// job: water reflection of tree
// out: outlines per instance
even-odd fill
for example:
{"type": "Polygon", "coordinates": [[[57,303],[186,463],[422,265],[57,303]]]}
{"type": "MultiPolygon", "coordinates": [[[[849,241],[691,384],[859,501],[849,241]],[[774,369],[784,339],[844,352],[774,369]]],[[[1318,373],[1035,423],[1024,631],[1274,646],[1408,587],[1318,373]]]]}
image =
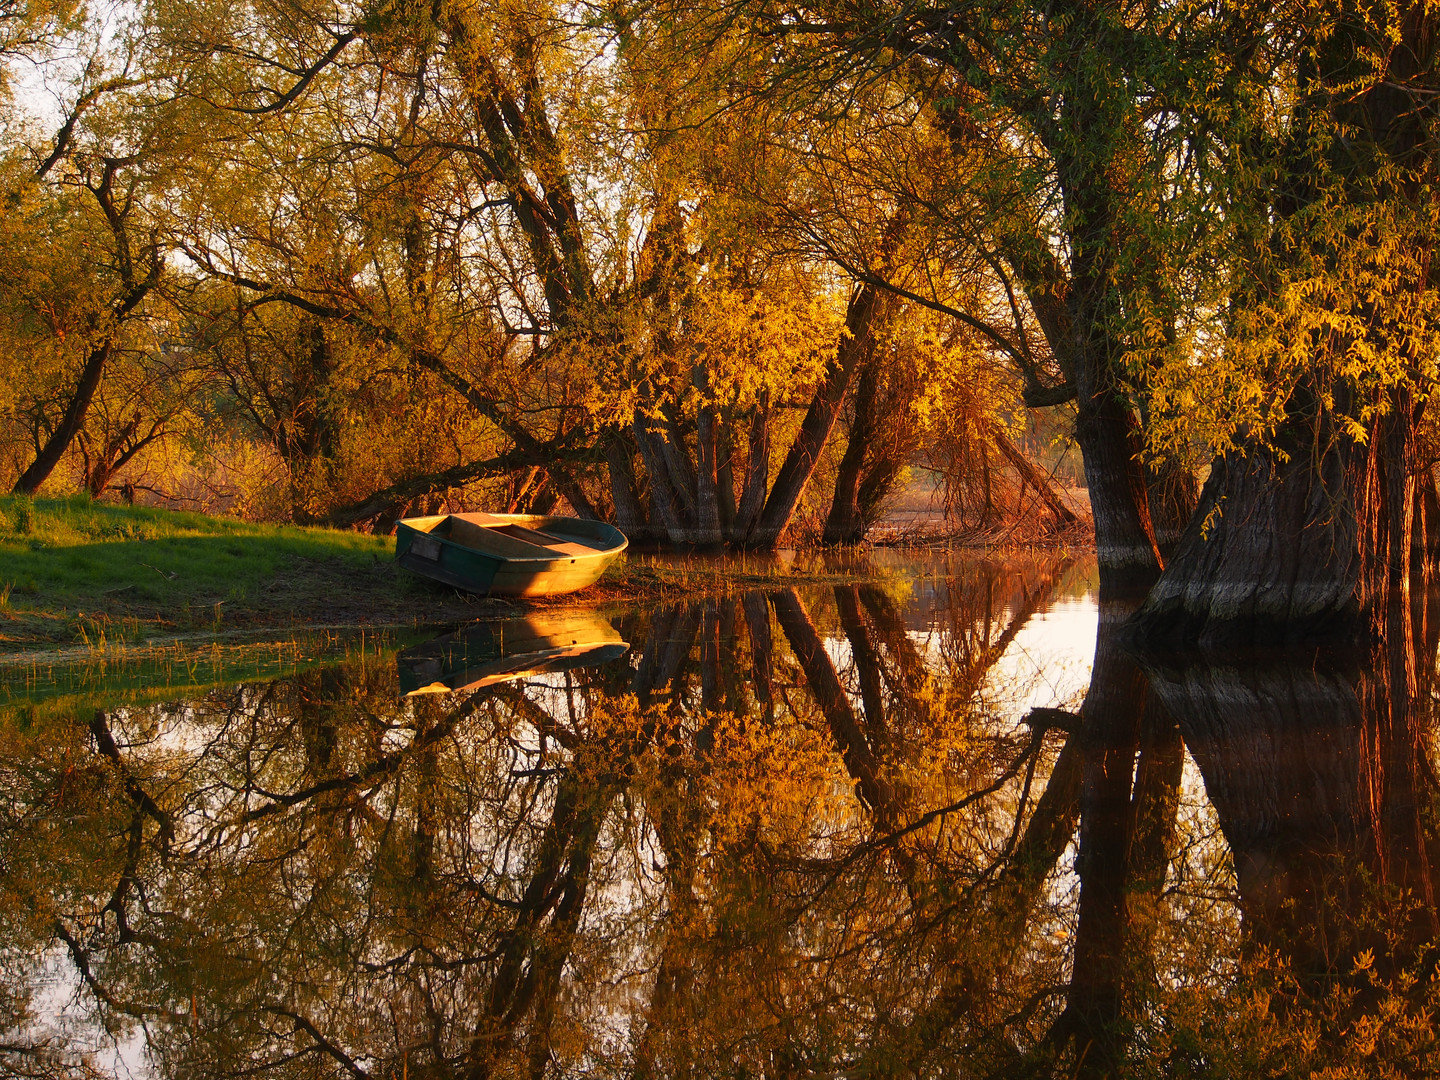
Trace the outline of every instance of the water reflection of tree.
{"type": "MultiPolygon", "coordinates": [[[[1277,747],[1330,690],[1287,705],[1224,711],[1236,688],[1217,675],[1147,678],[1102,627],[1092,686],[1078,714],[1039,709],[1019,726],[986,710],[981,687],[1056,578],[1056,571],[953,590],[938,620],[910,627],[897,600],[872,585],[708,599],[626,617],[633,661],[460,696],[397,700],[392,670],[363,662],[161,708],[111,711],[38,731],[8,730],[0,747],[6,779],[0,853],[11,1012],[44,977],[36,956],[61,950],[89,1008],[117,1030],[140,1032],[164,1075],[510,1076],[515,1075],[1108,1075],[1135,1069],[1152,1052],[1184,1065],[1175,1001],[1222,1000],[1214,956],[1187,962],[1176,920],[1205,912],[1177,884],[1184,730],[1240,867],[1240,900],[1254,939],[1276,949],[1315,906],[1267,909],[1247,867],[1278,844],[1249,773],[1281,790],[1296,781],[1258,751],[1255,733],[1269,723],[1277,747]]],[[[1323,805],[1359,841],[1360,772],[1322,788],[1351,794],[1323,805]]],[[[1352,680],[1349,717],[1363,718],[1376,686],[1352,680]]],[[[1420,833],[1412,836],[1385,865],[1411,867],[1420,833]]]]}

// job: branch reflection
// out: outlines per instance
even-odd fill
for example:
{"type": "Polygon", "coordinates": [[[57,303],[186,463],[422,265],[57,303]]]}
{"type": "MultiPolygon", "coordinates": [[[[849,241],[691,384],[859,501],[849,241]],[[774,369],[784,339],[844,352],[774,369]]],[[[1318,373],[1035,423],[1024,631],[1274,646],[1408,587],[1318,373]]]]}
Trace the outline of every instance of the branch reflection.
{"type": "MultiPolygon", "coordinates": [[[[629,612],[586,640],[635,643],[626,659],[592,666],[522,664],[458,680],[438,667],[424,678],[473,688],[401,697],[396,668],[365,660],[159,706],[120,708],[3,732],[0,867],[6,1070],[76,1076],[128,1059],[165,1076],[917,1076],[1243,1075],[1246,1068],[1344,1062],[1373,1015],[1408,1021],[1369,1049],[1415,1054],[1431,989],[1426,959],[1434,925],[1424,712],[1412,704],[1435,652],[1347,669],[1316,663],[1139,665],[1110,634],[1117,611],[1102,610],[1090,687],[1078,709],[1062,701],[1016,713],[1015,657],[1067,578],[1062,562],[959,576],[923,611],[876,584],[754,592],[629,612]]],[[[406,654],[405,663],[497,663],[463,635],[406,654]]]]}

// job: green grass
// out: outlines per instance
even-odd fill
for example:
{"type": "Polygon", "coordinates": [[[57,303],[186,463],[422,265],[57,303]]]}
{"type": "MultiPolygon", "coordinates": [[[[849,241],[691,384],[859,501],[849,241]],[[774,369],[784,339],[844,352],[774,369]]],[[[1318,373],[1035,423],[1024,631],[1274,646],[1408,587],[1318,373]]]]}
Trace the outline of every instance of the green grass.
{"type": "Polygon", "coordinates": [[[8,584],[10,603],[39,592],[80,601],[123,589],[135,591],[135,598],[161,604],[202,596],[223,596],[281,575],[293,558],[327,558],[362,566],[389,556],[392,542],[387,538],[336,530],[255,524],[191,513],[97,503],[85,497],[31,500],[22,496],[0,496],[0,589],[8,584]]]}
{"type": "Polygon", "coordinates": [[[4,495],[0,500],[0,643],[71,642],[93,647],[114,639],[131,640],[161,630],[213,630],[268,621],[347,622],[380,609],[401,619],[405,600],[417,591],[415,581],[396,577],[389,538],[338,530],[257,524],[199,514],[97,503],[84,496],[47,500],[4,495]]]}

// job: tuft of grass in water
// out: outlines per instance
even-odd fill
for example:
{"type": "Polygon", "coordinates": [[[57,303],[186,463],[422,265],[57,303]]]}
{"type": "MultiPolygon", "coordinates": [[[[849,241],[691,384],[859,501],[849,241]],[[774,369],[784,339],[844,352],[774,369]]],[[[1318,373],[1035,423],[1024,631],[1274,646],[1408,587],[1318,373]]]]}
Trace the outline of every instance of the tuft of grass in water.
{"type": "Polygon", "coordinates": [[[312,668],[352,661],[393,664],[395,650],[428,638],[431,631],[395,633],[375,630],[343,632],[303,630],[253,641],[180,643],[137,647],[111,646],[103,651],[73,652],[60,660],[42,653],[19,659],[0,660],[0,724],[19,721],[23,727],[53,717],[69,718],[122,704],[138,705],[195,696],[221,687],[282,677],[312,668]]]}

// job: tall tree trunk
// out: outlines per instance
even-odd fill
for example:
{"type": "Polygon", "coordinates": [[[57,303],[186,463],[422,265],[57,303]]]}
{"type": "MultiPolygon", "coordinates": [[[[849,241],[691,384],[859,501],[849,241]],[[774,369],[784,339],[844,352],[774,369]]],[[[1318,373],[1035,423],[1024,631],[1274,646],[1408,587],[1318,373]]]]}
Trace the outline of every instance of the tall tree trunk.
{"type": "Polygon", "coordinates": [[[734,429],[733,418],[727,413],[716,416],[719,435],[717,442],[718,463],[717,468],[717,485],[718,505],[722,538],[729,538],[733,533],[737,511],[734,468],[734,429]]]}
{"type": "Polygon", "coordinates": [[[691,542],[704,545],[719,545],[723,539],[718,488],[719,478],[717,421],[713,407],[705,406],[700,409],[697,419],[697,450],[698,464],[696,484],[696,525],[691,542]]]}
{"type": "Polygon", "coordinates": [[[669,471],[670,483],[685,512],[685,516],[693,530],[697,525],[697,503],[696,494],[698,486],[696,471],[686,447],[685,434],[673,409],[665,405],[662,409],[665,423],[656,432],[662,459],[669,471]]]}
{"type": "Polygon", "coordinates": [[[873,326],[878,304],[877,289],[868,283],[855,287],[848,305],[846,323],[848,334],[841,342],[826,377],[815,394],[757,521],[742,542],[748,548],[769,548],[774,546],[791,519],[832,430],[857,368],[873,347],[873,326]]]}
{"type": "Polygon", "coordinates": [[[1127,633],[1153,647],[1225,647],[1260,642],[1403,637],[1409,632],[1396,622],[1390,596],[1400,597],[1408,612],[1415,528],[1414,430],[1420,413],[1407,390],[1393,392],[1390,412],[1376,421],[1364,446],[1335,431],[1314,396],[1293,408],[1311,415],[1281,434],[1276,447],[1231,453],[1214,462],[1199,508],[1165,572],[1127,633]]]}
{"type": "Polygon", "coordinates": [[[1081,449],[1093,520],[1102,594],[1147,589],[1163,567],[1150,517],[1143,467],[1136,453],[1140,442],[1136,420],[1117,371],[1128,346],[1124,291],[1117,282],[1116,268],[1127,245],[1141,241],[1126,226],[1126,207],[1138,185],[1137,170],[1147,158],[1147,149],[1139,141],[1135,102],[1130,92],[1107,74],[1123,67],[1127,44],[1111,6],[1082,0],[1063,0],[1057,11],[1070,19],[1065,34],[1085,44],[1086,53],[1105,60],[1064,63],[1058,71],[1063,105],[1055,122],[1042,122],[1054,161],[1068,224],[1069,276],[1066,295],[1067,339],[1061,346],[1076,390],[1076,440],[1081,449]]]}
{"type": "Polygon", "coordinates": [[[637,409],[633,423],[634,436],[650,479],[651,497],[651,510],[658,525],[671,540],[683,534],[689,529],[686,511],[671,482],[670,473],[659,444],[664,436],[654,430],[652,420],[637,409]]]}
{"type": "Polygon", "coordinates": [[[873,353],[860,372],[854,400],[854,415],[845,452],[839,465],[831,506],[823,534],[823,544],[832,545],[857,543],[864,538],[866,527],[860,504],[860,490],[866,456],[875,433],[878,421],[878,382],[873,353]]]}
{"type": "MultiPolygon", "coordinates": [[[[1095,539],[1102,589],[1130,592],[1148,587],[1160,572],[1162,561],[1150,520],[1147,489],[1142,465],[1135,455],[1136,434],[1133,416],[1115,384],[1107,349],[1094,340],[1080,342],[1074,364],[1077,393],[1076,441],[1080,445],[1095,531],[1095,539]]],[[[1074,317],[1075,325],[1091,325],[1096,338],[1105,338],[1088,313],[1074,317]]]]}
{"type": "Polygon", "coordinates": [[[103,377],[105,367],[113,351],[113,340],[108,340],[91,350],[63,417],[39,451],[35,459],[20,476],[13,488],[14,493],[33,495],[49,476],[84,425],[86,414],[103,377]]]}
{"type": "Polygon", "coordinates": [[[103,341],[93,347],[87,356],[80,378],[59,424],[17,481],[13,492],[32,496],[48,477],[83,426],[89,408],[102,380],[105,368],[114,350],[117,329],[141,303],[158,282],[162,273],[163,261],[158,246],[148,249],[145,277],[138,277],[128,229],[127,212],[116,206],[113,182],[122,163],[117,159],[106,159],[103,164],[100,183],[90,189],[107,219],[115,242],[115,250],[125,291],[110,305],[108,316],[111,325],[103,341]]]}
{"type": "Polygon", "coordinates": [[[633,452],[622,431],[610,430],[604,440],[607,468],[617,527],[631,539],[648,539],[646,525],[638,491],[633,462],[633,452]]]}
{"type": "MultiPolygon", "coordinates": [[[[1409,636],[1410,584],[1417,571],[1411,551],[1428,541],[1416,536],[1415,494],[1418,472],[1416,430],[1423,408],[1406,385],[1368,399],[1336,366],[1332,340],[1318,336],[1304,343],[1313,351],[1312,371],[1287,401],[1288,421],[1272,446],[1260,445],[1215,462],[1200,511],[1136,624],[1135,633],[1177,644],[1371,637],[1396,642],[1409,636]],[[1364,405],[1378,413],[1363,444],[1352,439],[1333,410],[1360,416],[1364,405]]],[[[1435,138],[1413,95],[1435,92],[1433,70],[1440,20],[1421,5],[1393,11],[1383,54],[1385,68],[1363,93],[1335,91],[1355,77],[1355,57],[1373,48],[1375,27],[1343,19],[1318,52],[1296,129],[1308,133],[1327,123],[1337,133],[1325,164],[1356,208],[1415,206],[1424,198],[1418,178],[1429,174],[1437,155],[1435,138]]],[[[1315,190],[1309,180],[1319,165],[1307,143],[1296,146],[1267,211],[1288,218],[1335,193],[1315,190]]],[[[1405,251],[1420,269],[1405,286],[1431,291],[1431,252],[1422,241],[1405,251]]],[[[1310,240],[1311,254],[1343,273],[1345,253],[1325,234],[1310,240]]],[[[1360,316],[1367,326],[1396,316],[1366,299],[1338,313],[1360,316]]],[[[1412,340],[1404,324],[1379,327],[1375,335],[1412,340]]],[[[1401,356],[1410,371],[1423,368],[1420,356],[1401,356]]],[[[1285,248],[1269,254],[1285,259],[1285,248]]]]}
{"type": "Polygon", "coordinates": [[[771,409],[767,398],[763,398],[752,414],[749,430],[747,462],[743,479],[741,496],[730,535],[732,542],[743,542],[756,523],[763,508],[769,480],[771,409]]]}

